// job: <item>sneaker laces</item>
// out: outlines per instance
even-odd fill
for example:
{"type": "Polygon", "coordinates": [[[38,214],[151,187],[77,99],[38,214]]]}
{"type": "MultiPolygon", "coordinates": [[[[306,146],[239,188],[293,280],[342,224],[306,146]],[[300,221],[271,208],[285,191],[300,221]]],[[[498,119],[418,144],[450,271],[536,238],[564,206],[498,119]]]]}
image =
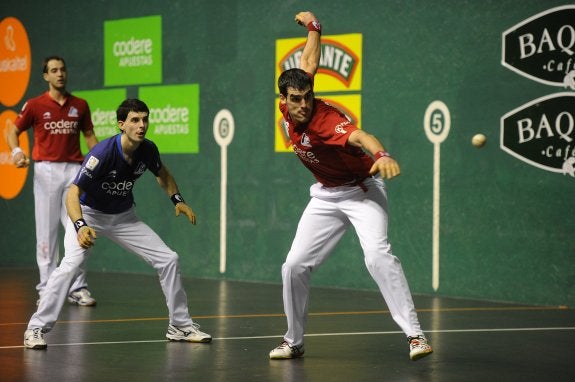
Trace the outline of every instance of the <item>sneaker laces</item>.
{"type": "Polygon", "coordinates": [[[33,338],[37,340],[42,339],[43,337],[43,333],[41,328],[35,328],[32,330],[33,334],[33,338]]]}
{"type": "Polygon", "coordinates": [[[408,337],[408,342],[411,348],[423,348],[427,346],[427,342],[426,338],[420,335],[416,336],[408,337]]]}
{"type": "Polygon", "coordinates": [[[284,340],[276,349],[282,349],[282,350],[287,348],[288,349],[294,354],[298,355],[302,353],[302,346],[290,346],[288,342],[284,340]]]}
{"type": "Polygon", "coordinates": [[[288,341],[283,341],[280,345],[275,348],[278,349],[282,349],[286,348],[286,347],[290,349],[290,350],[293,349],[287,342],[288,341]]]}
{"type": "Polygon", "coordinates": [[[200,325],[196,323],[192,323],[191,325],[183,327],[178,326],[170,324],[170,327],[176,330],[177,331],[184,333],[186,336],[188,333],[189,332],[200,332],[200,325]]]}

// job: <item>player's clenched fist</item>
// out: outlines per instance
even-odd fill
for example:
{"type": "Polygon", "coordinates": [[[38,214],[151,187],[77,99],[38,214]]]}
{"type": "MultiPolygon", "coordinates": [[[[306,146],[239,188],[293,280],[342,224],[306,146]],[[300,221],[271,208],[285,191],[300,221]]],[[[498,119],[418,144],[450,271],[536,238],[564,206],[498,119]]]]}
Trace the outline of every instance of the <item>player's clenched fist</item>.
{"type": "Polygon", "coordinates": [[[96,234],[95,230],[92,228],[87,226],[83,226],[78,230],[77,235],[77,239],[79,243],[82,248],[89,248],[93,246],[95,244],[96,234]]]}
{"type": "Polygon", "coordinates": [[[30,163],[30,161],[26,156],[24,153],[20,152],[13,156],[13,162],[16,167],[21,168],[28,167],[30,163]]]}
{"type": "Polygon", "coordinates": [[[295,17],[295,21],[299,24],[305,26],[306,26],[311,22],[315,20],[317,20],[313,13],[309,12],[310,11],[306,11],[304,12],[299,12],[295,17]]]}
{"type": "Polygon", "coordinates": [[[183,202],[182,202],[175,204],[175,212],[176,216],[179,216],[180,212],[187,216],[191,223],[195,225],[196,223],[196,216],[192,209],[188,205],[183,202]]]}

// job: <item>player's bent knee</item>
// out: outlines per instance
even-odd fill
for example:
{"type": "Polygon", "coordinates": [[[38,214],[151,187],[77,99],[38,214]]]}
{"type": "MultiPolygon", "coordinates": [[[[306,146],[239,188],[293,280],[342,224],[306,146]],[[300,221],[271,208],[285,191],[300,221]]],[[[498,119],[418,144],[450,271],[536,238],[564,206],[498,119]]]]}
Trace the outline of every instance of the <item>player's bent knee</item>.
{"type": "Polygon", "coordinates": [[[171,251],[161,252],[161,255],[156,256],[152,259],[150,258],[146,260],[147,263],[153,267],[153,268],[161,273],[163,270],[176,268],[179,267],[179,255],[175,252],[171,251]]]}
{"type": "Polygon", "coordinates": [[[175,252],[170,252],[166,254],[163,262],[166,264],[178,264],[179,260],[179,255],[175,252]]]}
{"type": "Polygon", "coordinates": [[[378,250],[364,251],[365,262],[367,266],[375,265],[392,266],[400,264],[400,260],[389,251],[385,251],[380,249],[378,250]]]}
{"type": "Polygon", "coordinates": [[[81,266],[83,262],[76,259],[70,259],[64,258],[61,263],[58,267],[57,269],[62,273],[71,273],[75,275],[79,271],[81,266]]]}
{"type": "Polygon", "coordinates": [[[311,272],[311,270],[309,267],[299,263],[297,263],[286,261],[282,266],[282,273],[284,276],[296,277],[307,274],[311,272]]]}

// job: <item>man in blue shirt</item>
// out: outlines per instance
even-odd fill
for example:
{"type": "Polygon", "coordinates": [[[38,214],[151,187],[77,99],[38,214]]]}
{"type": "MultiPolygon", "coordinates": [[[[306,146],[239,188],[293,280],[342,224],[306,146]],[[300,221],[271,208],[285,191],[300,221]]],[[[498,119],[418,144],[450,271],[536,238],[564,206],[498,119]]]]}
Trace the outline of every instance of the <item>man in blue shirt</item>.
{"type": "Polygon", "coordinates": [[[97,236],[101,235],[112,239],[133,252],[151,265],[158,273],[169,311],[169,323],[166,337],[172,341],[210,342],[212,338],[209,334],[203,333],[189,315],[186,295],[181,282],[178,257],[151,228],[136,217],[132,192],[135,181],[148,169],[155,175],[160,186],[170,197],[175,206],[176,217],[182,212],[195,226],[197,217],[180,195],[175,179],[161,161],[157,146],[145,137],[148,126],[149,109],[144,102],[136,99],[127,99],[117,109],[118,126],[122,132],[99,143],[88,153],[66,197],[66,206],[70,220],[67,225],[64,243],[65,255],[59,266],[50,276],[36,312],[32,315],[24,335],[24,346],[33,349],[45,349],[47,345],[43,335],[53,328],[67,296],[68,288],[79,268],[86,260],[97,236]]]}

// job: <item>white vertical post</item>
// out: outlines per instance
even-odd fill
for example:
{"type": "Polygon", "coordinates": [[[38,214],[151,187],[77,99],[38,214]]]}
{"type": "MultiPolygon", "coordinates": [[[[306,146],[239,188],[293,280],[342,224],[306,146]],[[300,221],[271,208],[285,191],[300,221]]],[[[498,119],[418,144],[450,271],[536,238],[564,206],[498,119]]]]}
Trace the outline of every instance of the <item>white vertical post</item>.
{"type": "Polygon", "coordinates": [[[215,116],[213,124],[213,132],[216,141],[221,148],[221,169],[220,192],[220,273],[225,273],[226,269],[227,255],[227,146],[231,143],[234,132],[234,120],[230,111],[226,109],[222,109],[215,116]]]}
{"type": "Polygon", "coordinates": [[[220,193],[220,273],[225,273],[227,256],[227,146],[221,146],[221,170],[220,193]]]}
{"type": "Polygon", "coordinates": [[[434,143],[434,157],[433,190],[433,216],[432,239],[432,286],[435,292],[439,287],[439,266],[440,260],[439,258],[440,254],[439,250],[440,214],[440,143],[434,143]]]}
{"type": "Polygon", "coordinates": [[[432,234],[432,286],[435,292],[439,289],[440,263],[440,248],[439,244],[440,234],[440,145],[447,137],[449,133],[451,121],[449,111],[446,105],[441,101],[436,100],[429,105],[425,113],[424,120],[424,129],[428,138],[434,145],[433,185],[433,211],[432,234]]]}

